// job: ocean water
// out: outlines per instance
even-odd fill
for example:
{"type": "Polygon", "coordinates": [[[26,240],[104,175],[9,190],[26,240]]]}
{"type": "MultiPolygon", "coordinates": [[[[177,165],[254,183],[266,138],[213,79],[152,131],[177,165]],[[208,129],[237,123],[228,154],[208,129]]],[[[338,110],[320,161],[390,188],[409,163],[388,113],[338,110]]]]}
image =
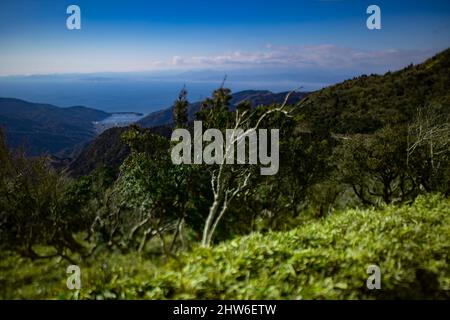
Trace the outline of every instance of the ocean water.
{"type": "MultiPolygon", "coordinates": [[[[95,108],[109,112],[134,112],[146,114],[169,107],[172,105],[184,83],[175,82],[145,81],[64,81],[28,80],[0,79],[0,97],[17,98],[32,102],[52,104],[61,107],[66,107],[78,105],[95,108]]],[[[196,101],[206,98],[218,85],[214,83],[191,83],[186,85],[189,91],[189,101],[196,101]]]]}
{"type": "MultiPolygon", "coordinates": [[[[84,106],[111,112],[134,112],[146,114],[170,107],[185,84],[188,91],[188,101],[197,102],[210,96],[213,91],[221,85],[223,76],[216,76],[211,79],[199,81],[186,79],[180,80],[175,77],[164,77],[160,79],[132,76],[121,76],[115,77],[114,75],[100,76],[66,75],[50,75],[46,76],[36,76],[0,77],[0,97],[17,98],[32,102],[51,104],[61,107],[84,106]]],[[[234,92],[252,89],[259,90],[286,91],[296,87],[294,83],[280,81],[266,82],[256,81],[234,81],[228,79],[226,85],[234,92]]]]}

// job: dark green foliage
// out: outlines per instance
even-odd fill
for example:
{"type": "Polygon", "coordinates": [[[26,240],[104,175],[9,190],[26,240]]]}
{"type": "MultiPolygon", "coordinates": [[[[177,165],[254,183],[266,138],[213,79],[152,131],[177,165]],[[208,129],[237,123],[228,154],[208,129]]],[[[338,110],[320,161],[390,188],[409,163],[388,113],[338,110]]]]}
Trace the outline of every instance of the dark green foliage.
{"type": "MultiPolygon", "coordinates": [[[[419,197],[413,205],[389,206],[381,210],[348,210],[286,232],[257,233],[225,242],[211,249],[197,248],[163,264],[135,255],[123,255],[115,253],[103,254],[81,264],[83,288],[74,296],[87,299],[437,299],[448,299],[450,295],[450,228],[450,201],[441,197],[428,195],[419,197]],[[368,290],[366,286],[368,265],[377,264],[381,270],[381,290],[368,290]]],[[[65,265],[52,262],[36,262],[32,263],[7,253],[0,261],[0,268],[5,271],[0,274],[0,298],[71,298],[74,294],[65,287],[65,265]],[[27,279],[42,279],[42,281],[27,281],[27,279]]]]}
{"type": "Polygon", "coordinates": [[[203,220],[202,213],[206,211],[205,206],[210,193],[205,182],[205,174],[196,167],[173,165],[170,156],[170,144],[167,138],[152,133],[147,129],[143,129],[136,126],[123,133],[123,138],[130,147],[132,153],[122,164],[118,178],[107,192],[108,198],[97,211],[96,223],[94,229],[100,233],[102,241],[110,246],[126,251],[135,249],[144,250],[147,243],[157,237],[161,243],[161,248],[165,254],[170,254],[177,243],[185,244],[183,239],[186,235],[182,229],[186,224],[193,233],[199,233],[203,220]],[[169,234],[171,243],[166,243],[169,234]]]}
{"type": "Polygon", "coordinates": [[[117,173],[121,164],[131,151],[128,146],[121,138],[122,134],[127,131],[127,128],[112,128],[105,131],[83,149],[80,153],[68,166],[68,173],[73,177],[78,177],[88,175],[95,171],[97,168],[104,167],[108,167],[112,169],[117,173]]]}
{"type": "Polygon", "coordinates": [[[103,293],[109,293],[114,298],[177,299],[422,299],[436,298],[445,299],[450,297],[449,276],[450,228],[450,202],[438,196],[419,197],[412,206],[395,207],[389,206],[380,211],[366,210],[350,210],[288,232],[270,233],[266,235],[256,234],[226,242],[212,249],[197,248],[164,266],[164,271],[148,277],[144,283],[136,283],[125,274],[114,284],[88,287],[84,292],[86,298],[106,297],[103,293]],[[368,265],[377,264],[381,270],[381,290],[368,290],[366,285],[368,265]]]}
{"type": "Polygon", "coordinates": [[[44,153],[61,154],[66,156],[70,156],[70,150],[78,144],[85,143],[95,137],[95,129],[92,123],[106,118],[110,115],[103,111],[82,107],[61,108],[51,105],[27,102],[19,99],[4,98],[0,98],[0,127],[4,129],[8,140],[8,146],[11,148],[25,147],[28,155],[40,155],[44,153]]]}
{"type": "Polygon", "coordinates": [[[83,251],[83,247],[73,237],[74,233],[84,230],[87,219],[74,213],[71,206],[67,205],[67,200],[65,196],[65,191],[68,185],[68,181],[53,171],[46,163],[45,159],[28,159],[20,152],[11,153],[6,147],[3,134],[0,132],[0,237],[3,248],[16,251],[25,256],[35,259],[44,257],[35,251],[35,247],[44,245],[53,248],[48,256],[63,256],[67,258],[67,250],[74,252],[83,251]]]}
{"type": "Polygon", "coordinates": [[[355,133],[372,133],[386,125],[406,124],[415,116],[417,108],[425,106],[431,103],[437,103],[443,106],[443,111],[450,114],[450,49],[446,50],[422,64],[384,75],[363,76],[334,85],[309,95],[304,101],[306,115],[305,119],[311,129],[318,132],[327,131],[344,134],[355,133]]]}
{"type": "MultiPolygon", "coordinates": [[[[131,151],[129,146],[123,138],[123,134],[131,129],[139,130],[138,126],[131,126],[129,127],[119,127],[108,129],[103,132],[93,141],[84,148],[69,164],[67,170],[69,175],[75,178],[91,174],[97,169],[104,167],[110,168],[118,175],[120,165],[129,155],[131,151]]],[[[170,137],[173,128],[169,126],[160,126],[148,130],[149,132],[166,137],[170,137]]]]}
{"type": "Polygon", "coordinates": [[[184,88],[180,91],[178,99],[175,102],[173,109],[173,115],[174,123],[176,128],[185,128],[188,122],[188,109],[189,103],[187,99],[187,91],[185,87],[182,87],[184,88]]]}
{"type": "Polygon", "coordinates": [[[231,128],[231,121],[232,121],[230,109],[231,94],[231,90],[226,88],[221,87],[213,92],[212,97],[205,100],[202,104],[201,110],[196,115],[197,120],[202,121],[204,125],[205,130],[211,128],[222,129],[231,128]]]}
{"type": "Polygon", "coordinates": [[[338,167],[337,175],[342,183],[350,185],[354,192],[359,197],[363,204],[374,205],[378,205],[381,201],[388,204],[392,202],[402,202],[412,198],[417,191],[415,182],[413,178],[410,174],[407,167],[407,155],[406,151],[407,147],[406,130],[402,127],[386,127],[371,135],[364,135],[358,134],[344,139],[341,146],[336,149],[334,157],[338,167]]]}
{"type": "MultiPolygon", "coordinates": [[[[241,103],[246,101],[251,104],[252,107],[262,106],[268,106],[274,104],[283,102],[288,92],[274,93],[264,90],[247,90],[233,93],[230,101],[231,109],[233,109],[241,103]]],[[[146,128],[152,128],[162,126],[171,126],[174,122],[173,115],[174,117],[174,112],[173,108],[169,108],[151,113],[139,121],[138,124],[146,128]]],[[[202,101],[188,104],[188,120],[191,121],[196,119],[196,113],[201,110],[203,104],[202,101]]],[[[290,105],[296,103],[306,96],[309,93],[301,92],[294,92],[291,96],[288,102],[290,105]]]]}
{"type": "Polygon", "coordinates": [[[144,287],[145,297],[151,298],[218,299],[282,299],[379,298],[449,298],[448,278],[449,272],[448,262],[449,236],[448,224],[450,205],[448,200],[441,200],[437,197],[420,198],[412,207],[388,207],[381,211],[362,211],[352,210],[312,224],[284,233],[271,233],[265,236],[257,234],[225,243],[212,250],[198,249],[171,264],[164,274],[151,281],[144,287]],[[372,292],[366,289],[367,267],[372,264],[378,264],[382,271],[382,291],[372,292]],[[429,274],[428,279],[422,279],[421,273],[429,274]]]}

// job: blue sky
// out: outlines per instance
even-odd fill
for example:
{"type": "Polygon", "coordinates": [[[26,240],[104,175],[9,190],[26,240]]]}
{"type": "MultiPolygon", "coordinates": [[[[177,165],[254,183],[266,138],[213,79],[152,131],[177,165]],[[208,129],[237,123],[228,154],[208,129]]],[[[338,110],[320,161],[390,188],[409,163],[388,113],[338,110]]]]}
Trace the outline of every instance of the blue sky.
{"type": "Polygon", "coordinates": [[[306,72],[345,72],[349,74],[368,72],[380,72],[401,67],[412,62],[417,63],[437,52],[450,46],[450,0],[391,0],[387,1],[343,0],[284,0],[172,1],[148,1],[128,0],[124,1],[60,0],[51,1],[3,0],[0,4],[0,75],[177,70],[273,70],[306,72]],[[370,31],[366,28],[366,8],[371,4],[379,4],[382,14],[382,30],[370,31]],[[66,7],[72,3],[81,7],[82,29],[70,31],[66,29],[66,7]]]}

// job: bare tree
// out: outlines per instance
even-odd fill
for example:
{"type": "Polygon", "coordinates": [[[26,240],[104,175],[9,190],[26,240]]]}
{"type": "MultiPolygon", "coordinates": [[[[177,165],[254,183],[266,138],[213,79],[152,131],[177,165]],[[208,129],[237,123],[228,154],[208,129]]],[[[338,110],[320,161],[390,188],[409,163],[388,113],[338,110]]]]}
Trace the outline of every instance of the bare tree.
{"type": "Polygon", "coordinates": [[[435,169],[441,165],[439,160],[443,154],[450,152],[450,120],[448,117],[437,112],[430,106],[424,109],[418,109],[416,119],[408,128],[408,147],[407,151],[408,159],[408,163],[411,156],[415,153],[418,148],[423,147],[427,148],[432,168],[435,169]]]}
{"type": "Polygon", "coordinates": [[[245,138],[258,130],[263,120],[273,113],[282,113],[287,116],[291,116],[286,108],[289,98],[295,90],[286,95],[284,102],[280,106],[267,110],[255,120],[256,110],[246,110],[241,112],[238,108],[235,112],[234,128],[232,130],[232,136],[231,143],[225,146],[224,159],[211,174],[211,184],[213,195],[213,202],[210,208],[204,227],[202,239],[202,246],[209,247],[211,244],[213,236],[220,222],[228,210],[231,201],[240,195],[245,194],[248,190],[250,183],[251,177],[254,172],[254,166],[232,165],[226,163],[225,159],[234,156],[234,144],[238,145],[245,142],[245,138]]]}

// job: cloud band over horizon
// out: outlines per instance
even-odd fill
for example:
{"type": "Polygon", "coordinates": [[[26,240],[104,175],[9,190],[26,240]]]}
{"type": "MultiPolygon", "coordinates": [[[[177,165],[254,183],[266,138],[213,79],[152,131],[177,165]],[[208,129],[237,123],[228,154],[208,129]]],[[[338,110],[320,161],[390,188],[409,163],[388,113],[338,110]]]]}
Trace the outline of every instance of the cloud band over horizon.
{"type": "Polygon", "coordinates": [[[370,31],[365,27],[366,9],[371,2],[366,0],[318,1],[269,0],[262,2],[254,0],[241,1],[233,0],[223,3],[199,0],[195,1],[183,1],[179,0],[142,2],[134,0],[96,1],[79,0],[74,2],[81,7],[82,29],[69,31],[65,28],[66,8],[70,3],[65,1],[45,0],[38,2],[27,0],[7,0],[0,3],[0,76],[39,74],[152,71],[167,70],[195,70],[210,69],[221,70],[240,69],[265,70],[272,69],[356,74],[361,73],[377,73],[399,69],[411,63],[419,63],[450,46],[450,5],[448,1],[435,0],[389,1],[384,0],[374,1],[382,8],[382,30],[370,31]]]}

